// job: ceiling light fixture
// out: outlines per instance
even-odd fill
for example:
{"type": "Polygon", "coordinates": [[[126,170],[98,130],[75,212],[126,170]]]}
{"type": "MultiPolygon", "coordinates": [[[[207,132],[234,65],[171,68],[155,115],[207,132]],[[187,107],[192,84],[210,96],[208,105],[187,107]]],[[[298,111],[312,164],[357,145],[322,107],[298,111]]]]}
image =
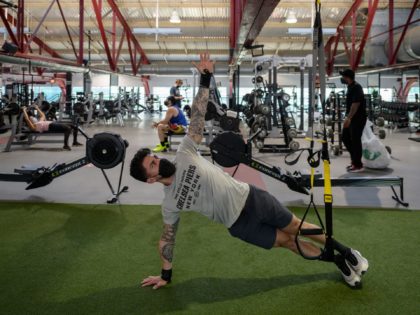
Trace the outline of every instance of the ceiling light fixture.
{"type": "Polygon", "coordinates": [[[181,29],[179,28],[133,28],[133,34],[138,34],[153,35],[157,34],[162,35],[174,35],[181,34],[181,29]]]}
{"type": "Polygon", "coordinates": [[[296,14],[294,11],[290,11],[286,19],[286,23],[291,24],[297,23],[297,19],[296,14]]]}
{"type": "MultiPolygon", "coordinates": [[[[288,28],[288,34],[295,35],[308,35],[313,34],[313,29],[311,28],[288,28]]],[[[336,34],[337,30],[334,28],[323,28],[322,33],[323,31],[323,35],[331,35],[336,34]]]]}
{"type": "Polygon", "coordinates": [[[171,22],[169,23],[177,23],[175,24],[181,23],[181,21],[178,13],[177,10],[174,9],[172,13],[169,21],[171,22]]]}

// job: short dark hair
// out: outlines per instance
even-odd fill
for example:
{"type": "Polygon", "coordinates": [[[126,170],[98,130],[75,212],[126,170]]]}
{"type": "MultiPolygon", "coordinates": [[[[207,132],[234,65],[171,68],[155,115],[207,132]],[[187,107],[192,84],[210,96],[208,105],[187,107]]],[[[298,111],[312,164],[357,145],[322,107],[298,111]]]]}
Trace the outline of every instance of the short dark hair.
{"type": "Polygon", "coordinates": [[[164,103],[167,107],[169,105],[168,102],[169,100],[171,103],[171,105],[174,105],[176,101],[175,97],[173,96],[168,96],[164,103]]]}
{"type": "Polygon", "coordinates": [[[138,180],[143,182],[147,182],[147,179],[146,170],[143,165],[144,158],[150,154],[151,154],[151,150],[147,148],[143,148],[143,149],[138,150],[131,161],[130,166],[130,175],[134,178],[138,180]]]}
{"type": "Polygon", "coordinates": [[[355,74],[353,70],[351,69],[344,69],[346,70],[339,71],[339,74],[344,77],[347,77],[354,81],[355,77],[355,74]]]}

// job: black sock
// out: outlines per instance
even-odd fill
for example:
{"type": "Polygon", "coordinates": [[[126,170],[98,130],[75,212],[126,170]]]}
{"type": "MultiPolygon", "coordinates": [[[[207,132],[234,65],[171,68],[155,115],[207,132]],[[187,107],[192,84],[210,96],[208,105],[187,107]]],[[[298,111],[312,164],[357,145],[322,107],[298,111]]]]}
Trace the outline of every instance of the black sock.
{"type": "Polygon", "coordinates": [[[168,142],[168,138],[166,136],[164,139],[164,143],[167,143],[168,142]]]}
{"type": "Polygon", "coordinates": [[[163,146],[165,146],[165,141],[159,143],[163,146]]]}
{"type": "Polygon", "coordinates": [[[333,240],[334,248],[336,250],[342,255],[344,256],[348,253],[350,252],[350,248],[347,247],[335,240],[333,240]]]}

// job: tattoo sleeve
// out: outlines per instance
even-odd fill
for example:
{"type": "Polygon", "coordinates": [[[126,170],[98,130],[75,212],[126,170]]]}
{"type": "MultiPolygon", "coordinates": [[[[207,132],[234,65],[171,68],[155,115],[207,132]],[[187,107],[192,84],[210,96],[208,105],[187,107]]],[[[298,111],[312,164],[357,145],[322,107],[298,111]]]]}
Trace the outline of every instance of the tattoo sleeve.
{"type": "Polygon", "coordinates": [[[173,257],[173,249],[174,251],[176,233],[178,228],[179,220],[177,222],[172,225],[168,224],[164,224],[164,228],[159,244],[160,254],[162,258],[170,263],[172,263],[173,257]]]}
{"type": "Polygon", "coordinates": [[[207,106],[209,97],[209,89],[204,87],[200,87],[197,94],[194,99],[191,110],[191,118],[189,128],[189,135],[194,136],[202,136],[204,131],[205,119],[205,115],[207,110],[207,106]]]}

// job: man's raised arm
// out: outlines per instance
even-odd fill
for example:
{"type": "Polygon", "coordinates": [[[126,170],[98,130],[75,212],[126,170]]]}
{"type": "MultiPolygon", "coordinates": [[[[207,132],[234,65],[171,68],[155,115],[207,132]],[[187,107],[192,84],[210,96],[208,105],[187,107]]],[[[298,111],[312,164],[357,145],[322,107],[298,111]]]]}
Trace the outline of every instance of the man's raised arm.
{"type": "Polygon", "coordinates": [[[196,68],[197,68],[201,75],[200,80],[200,86],[197,94],[194,99],[191,109],[191,117],[188,134],[197,144],[200,144],[203,136],[205,121],[205,115],[207,110],[207,106],[209,97],[209,89],[210,83],[214,68],[214,62],[209,59],[209,54],[205,53],[200,55],[200,62],[198,65],[193,63],[196,68]]]}

